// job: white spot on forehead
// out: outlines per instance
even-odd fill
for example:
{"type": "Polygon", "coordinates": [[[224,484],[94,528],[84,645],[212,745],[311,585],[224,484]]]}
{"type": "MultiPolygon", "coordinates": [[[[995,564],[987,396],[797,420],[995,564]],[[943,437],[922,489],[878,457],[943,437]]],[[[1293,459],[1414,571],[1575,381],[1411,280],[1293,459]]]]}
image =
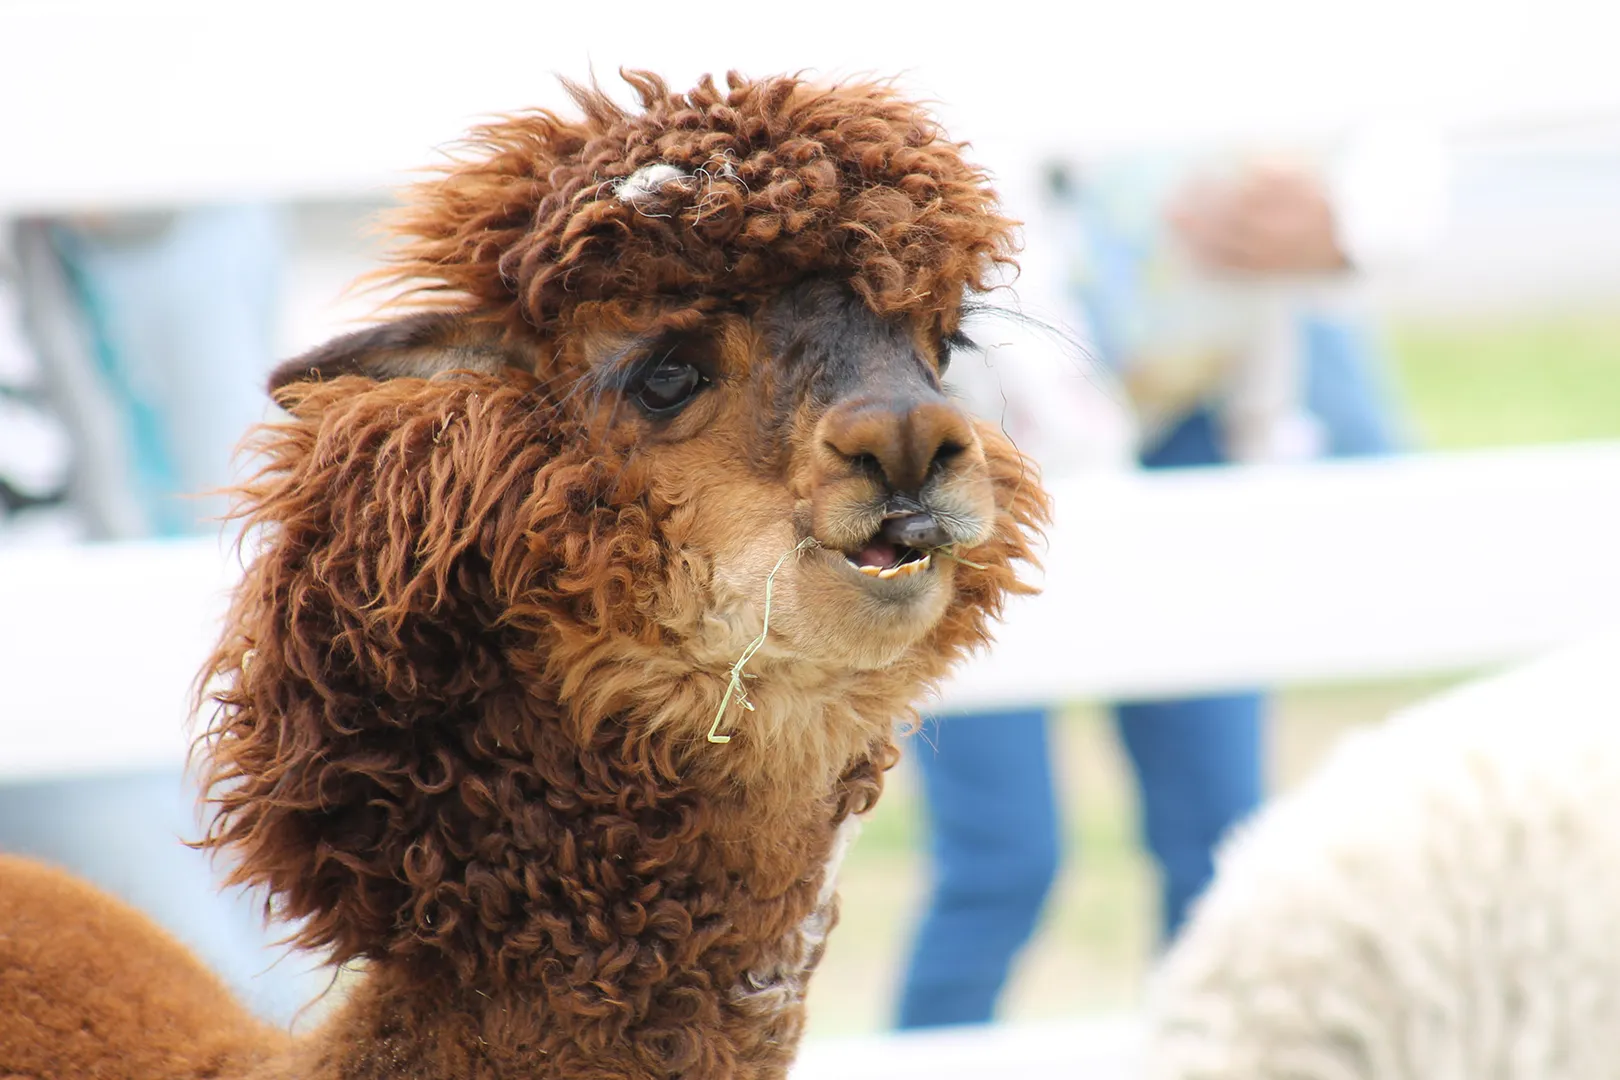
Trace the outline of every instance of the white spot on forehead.
{"type": "Polygon", "coordinates": [[[614,195],[622,202],[638,209],[659,199],[661,189],[670,184],[676,184],[684,190],[695,182],[694,176],[666,163],[654,163],[642,167],[614,185],[614,195]]]}

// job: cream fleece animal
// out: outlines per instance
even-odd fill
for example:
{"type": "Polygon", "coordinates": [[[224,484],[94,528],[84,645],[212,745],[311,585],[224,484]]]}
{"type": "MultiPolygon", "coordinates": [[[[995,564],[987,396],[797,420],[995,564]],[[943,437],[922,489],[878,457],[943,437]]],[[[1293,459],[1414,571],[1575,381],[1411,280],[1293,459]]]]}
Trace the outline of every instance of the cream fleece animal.
{"type": "Polygon", "coordinates": [[[1215,883],[1163,967],[1152,1000],[1145,1075],[1155,1080],[1607,1080],[1620,1070],[1620,636],[1569,651],[1520,671],[1466,687],[1347,740],[1313,779],[1263,812],[1224,852],[1215,883]]]}

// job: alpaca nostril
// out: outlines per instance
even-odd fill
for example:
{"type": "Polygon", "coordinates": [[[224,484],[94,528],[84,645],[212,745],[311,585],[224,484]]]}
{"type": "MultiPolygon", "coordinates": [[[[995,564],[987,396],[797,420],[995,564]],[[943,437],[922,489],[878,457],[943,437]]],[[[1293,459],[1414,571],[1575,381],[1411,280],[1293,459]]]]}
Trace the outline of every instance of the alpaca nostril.
{"type": "Polygon", "coordinates": [[[927,550],[941,547],[951,543],[951,537],[930,513],[923,512],[903,515],[884,520],[878,534],[890,543],[914,549],[927,550]]]}
{"type": "Polygon", "coordinates": [[[965,446],[952,440],[945,440],[936,448],[929,466],[929,472],[933,473],[947,465],[954,459],[967,451],[965,446]]]}

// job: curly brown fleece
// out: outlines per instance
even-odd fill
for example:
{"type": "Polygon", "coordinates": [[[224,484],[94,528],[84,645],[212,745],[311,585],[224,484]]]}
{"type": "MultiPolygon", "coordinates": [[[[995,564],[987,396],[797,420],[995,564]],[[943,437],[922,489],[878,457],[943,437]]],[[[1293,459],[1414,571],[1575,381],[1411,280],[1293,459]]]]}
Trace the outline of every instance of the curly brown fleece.
{"type": "Polygon", "coordinates": [[[988,289],[996,263],[1011,263],[1014,224],[1000,215],[983,171],[969,164],[924,108],[883,84],[813,85],[789,77],[749,81],[732,74],[724,91],[706,76],[690,93],[673,93],[653,74],[626,73],[643,109],[629,113],[597,90],[571,87],[582,121],[538,111],[474,130],[465,161],[436,182],[420,185],[395,226],[413,239],[401,249],[395,280],[472,301],[482,315],[522,321],[544,333],[564,324],[579,305],[606,298],[717,298],[767,294],[814,273],[845,279],[877,312],[927,312],[953,321],[964,289],[988,289]],[[651,208],[612,197],[632,174],[651,163],[672,165],[690,178],[663,186],[651,208]]]}
{"type": "MultiPolygon", "coordinates": [[[[781,1078],[803,1029],[803,987],[836,914],[830,865],[847,822],[873,805],[896,754],[892,734],[925,688],[987,635],[1046,508],[1031,466],[983,424],[939,467],[991,493],[983,540],[936,569],[948,597],[936,617],[872,661],[814,591],[784,570],[781,622],[749,688],[759,707],[719,746],[704,735],[728,691],[724,666],[751,632],[767,562],[791,548],[792,491],[864,482],[818,480],[812,408],[790,409],[769,438],[756,413],[787,392],[760,350],[769,298],[808,280],[849,291],[939,367],[966,291],[984,286],[1012,243],[983,178],[916,108],[883,86],[815,87],[784,78],[671,94],[652,76],[632,75],[644,111],[623,112],[596,91],[576,91],[582,123],[536,113],[481,130],[482,154],[417,192],[396,277],[439,298],[428,313],[338,341],[286,367],[275,382],[290,418],[261,436],[264,470],[243,490],[250,562],[207,676],[217,713],[202,745],[215,815],[206,843],[236,859],[235,881],[262,888],[300,945],[361,966],[366,975],[323,1030],[294,1043],[240,1020],[234,1049],[212,1036],[154,1069],[122,1048],[150,1044],[150,1033],[114,1021],[104,1040],[24,1051],[27,1008],[0,978],[0,1069],[47,1077],[306,1077],[781,1078]],[[663,427],[629,423],[598,382],[603,344],[703,326],[717,356],[710,413],[663,427]],[[617,185],[654,160],[693,175],[628,200],[617,185]]],[[[97,919],[98,902],[77,898],[49,918],[97,919]]],[[[72,974],[50,988],[72,1010],[72,974]]],[[[20,961],[0,932],[0,967],[20,961]]]]}

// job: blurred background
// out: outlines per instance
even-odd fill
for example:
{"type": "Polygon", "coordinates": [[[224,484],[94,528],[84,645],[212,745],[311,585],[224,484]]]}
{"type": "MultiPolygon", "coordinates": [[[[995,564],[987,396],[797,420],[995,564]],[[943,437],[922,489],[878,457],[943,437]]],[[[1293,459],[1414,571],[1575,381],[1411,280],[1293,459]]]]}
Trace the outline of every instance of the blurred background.
{"type": "MultiPolygon", "coordinates": [[[[161,538],[218,537],[218,499],[179,499],[229,482],[231,446],[266,409],[260,389],[267,367],[365,319],[378,299],[344,290],[382,251],[372,222],[414,170],[434,164],[477,118],[532,106],[568,107],[555,75],[615,83],[620,66],[653,69],[682,89],[704,72],[892,74],[973,147],[1027,231],[1023,273],[1001,302],[1029,316],[972,330],[984,352],[960,361],[958,390],[1041,459],[1065,503],[1048,554],[1049,606],[1014,610],[1004,648],[948,689],[843,870],[844,918],[810,994],[813,1036],[978,1019],[1040,1020],[1128,1012],[1173,921],[1175,844],[1198,847],[1183,894],[1196,891],[1208,847],[1261,796],[1296,784],[1338,735],[1476,672],[1613,623],[1620,460],[1620,74],[1611,55],[1620,17],[1605,3],[1100,3],[717,9],[468,2],[448,6],[56,2],[0,4],[0,807],[0,845],[75,860],[133,895],[143,877],[206,880],[131,841],[116,866],[85,846],[91,805],[169,836],[188,828],[177,701],[162,680],[196,668],[222,571],[177,560],[161,538]],[[1212,748],[1182,774],[1155,759],[1154,740],[1188,744],[1107,704],[1123,697],[1151,713],[1212,707],[1235,734],[1197,722],[1212,748]],[[154,686],[151,704],[87,708],[75,688],[88,676],[100,686],[154,686]],[[950,896],[949,865],[1015,883],[1012,897],[950,896]],[[1208,783],[1209,805],[1173,807],[1144,847],[1144,798],[1170,799],[1208,783]],[[977,778],[949,762],[983,741],[1013,772],[977,778]],[[940,812],[978,801],[1007,812],[987,835],[940,812]],[[947,944],[982,924],[1006,941],[954,958],[947,944]],[[173,581],[200,596],[167,612],[151,599],[173,581]],[[997,794],[1017,776],[1034,802],[1013,808],[997,794]],[[1023,840],[1035,842],[1031,863],[996,863],[1023,840]],[[1175,470],[1223,462],[1219,479],[1175,470]]],[[[223,916],[210,946],[249,983],[266,984],[250,903],[223,916]]],[[[256,999],[269,1015],[290,1016],[312,983],[296,971],[256,999]]],[[[173,911],[191,904],[178,884],[147,899],[173,911]]]]}

